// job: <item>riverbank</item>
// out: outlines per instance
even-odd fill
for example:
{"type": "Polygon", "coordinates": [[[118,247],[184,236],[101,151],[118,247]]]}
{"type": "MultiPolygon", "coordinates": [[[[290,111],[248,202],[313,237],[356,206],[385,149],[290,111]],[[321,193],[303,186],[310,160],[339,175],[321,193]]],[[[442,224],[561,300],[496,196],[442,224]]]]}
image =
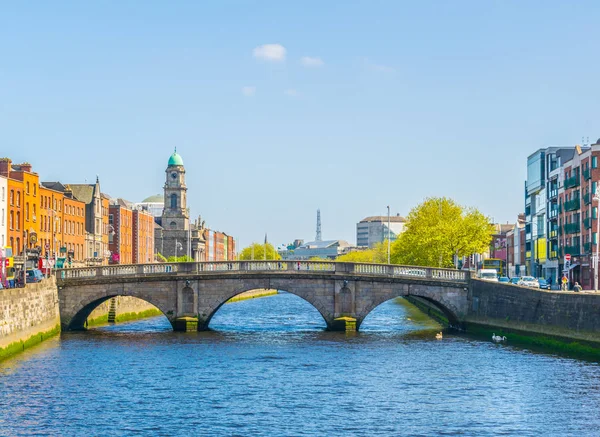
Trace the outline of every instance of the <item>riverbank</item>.
{"type": "Polygon", "coordinates": [[[240,294],[228,300],[226,303],[230,303],[237,302],[250,299],[265,297],[274,295],[278,294],[278,290],[272,289],[263,289],[261,290],[251,290],[240,294]]]}
{"type": "Polygon", "coordinates": [[[28,284],[25,288],[5,289],[0,292],[0,360],[18,353],[60,333],[60,320],[57,290],[54,276],[39,283],[28,284]]]}
{"type": "MultiPolygon", "coordinates": [[[[600,360],[600,342],[594,341],[595,335],[586,337],[586,333],[577,333],[556,327],[543,327],[543,332],[539,325],[521,323],[516,325],[508,320],[489,319],[484,322],[473,317],[469,317],[458,332],[474,338],[491,341],[492,335],[507,336],[506,344],[527,348],[546,353],[555,353],[580,358],[600,360]],[[572,337],[577,334],[577,338],[572,337]],[[517,326],[522,327],[520,330],[517,326]]],[[[421,298],[410,296],[404,298],[429,317],[437,321],[445,327],[450,327],[448,320],[444,314],[433,304],[421,298]]]]}

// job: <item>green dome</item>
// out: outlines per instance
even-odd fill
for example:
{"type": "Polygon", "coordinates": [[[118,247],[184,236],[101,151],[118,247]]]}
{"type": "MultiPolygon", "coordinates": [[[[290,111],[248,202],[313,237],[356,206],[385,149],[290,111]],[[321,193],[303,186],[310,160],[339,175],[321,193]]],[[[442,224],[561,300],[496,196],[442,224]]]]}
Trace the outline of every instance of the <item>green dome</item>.
{"type": "Polygon", "coordinates": [[[168,162],[168,166],[184,166],[183,161],[180,155],[178,153],[177,155],[176,148],[174,152],[170,157],[168,162]]]}
{"type": "Polygon", "coordinates": [[[144,203],[162,203],[164,202],[164,198],[163,195],[157,194],[149,197],[148,197],[141,202],[144,203]]]}

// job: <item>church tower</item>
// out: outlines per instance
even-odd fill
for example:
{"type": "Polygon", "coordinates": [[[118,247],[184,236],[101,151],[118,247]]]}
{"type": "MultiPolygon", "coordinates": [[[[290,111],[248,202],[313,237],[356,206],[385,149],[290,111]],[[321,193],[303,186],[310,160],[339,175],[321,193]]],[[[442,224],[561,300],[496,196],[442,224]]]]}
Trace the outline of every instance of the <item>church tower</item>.
{"type": "Polygon", "coordinates": [[[189,215],[187,207],[187,188],[185,184],[185,170],[181,156],[177,154],[176,149],[174,153],[170,156],[166,170],[166,179],[164,187],[164,207],[162,215],[162,227],[166,230],[172,230],[187,231],[189,228],[189,215]]]}

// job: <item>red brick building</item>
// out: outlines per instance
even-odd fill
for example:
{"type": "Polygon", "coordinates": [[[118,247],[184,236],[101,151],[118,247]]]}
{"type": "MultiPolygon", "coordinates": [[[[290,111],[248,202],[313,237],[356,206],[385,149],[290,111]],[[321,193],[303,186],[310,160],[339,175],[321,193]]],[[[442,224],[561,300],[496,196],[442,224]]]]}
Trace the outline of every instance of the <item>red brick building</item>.
{"type": "Polygon", "coordinates": [[[137,264],[150,263],[154,261],[154,217],[148,212],[141,210],[133,210],[133,263],[137,264]]]}
{"type": "Polygon", "coordinates": [[[120,203],[121,199],[118,199],[115,204],[109,205],[108,218],[108,240],[109,250],[111,254],[109,260],[111,264],[133,264],[133,211],[125,205],[120,203]]]}

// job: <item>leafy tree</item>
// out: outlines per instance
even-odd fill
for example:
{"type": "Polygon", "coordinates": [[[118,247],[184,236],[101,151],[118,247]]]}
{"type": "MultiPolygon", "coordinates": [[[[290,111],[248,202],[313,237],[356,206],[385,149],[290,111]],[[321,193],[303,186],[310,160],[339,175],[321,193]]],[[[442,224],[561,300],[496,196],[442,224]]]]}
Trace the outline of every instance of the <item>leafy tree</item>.
{"type": "Polygon", "coordinates": [[[155,261],[158,262],[167,262],[167,258],[165,258],[162,254],[158,253],[156,253],[155,257],[155,261]]]}
{"type": "Polygon", "coordinates": [[[428,198],[422,203],[410,211],[405,226],[405,230],[393,244],[391,252],[392,262],[398,264],[443,267],[454,267],[454,261],[460,257],[483,252],[489,247],[494,229],[489,219],[476,209],[462,207],[451,199],[444,198],[428,198]]]}
{"type": "Polygon", "coordinates": [[[239,255],[239,260],[261,260],[265,259],[270,260],[277,260],[281,259],[281,257],[270,243],[267,242],[266,244],[254,243],[247,247],[242,250],[239,255]]]}
{"type": "Polygon", "coordinates": [[[335,260],[342,262],[376,263],[387,263],[387,239],[383,242],[377,243],[373,248],[365,250],[349,252],[349,253],[340,256],[335,260]]]}

